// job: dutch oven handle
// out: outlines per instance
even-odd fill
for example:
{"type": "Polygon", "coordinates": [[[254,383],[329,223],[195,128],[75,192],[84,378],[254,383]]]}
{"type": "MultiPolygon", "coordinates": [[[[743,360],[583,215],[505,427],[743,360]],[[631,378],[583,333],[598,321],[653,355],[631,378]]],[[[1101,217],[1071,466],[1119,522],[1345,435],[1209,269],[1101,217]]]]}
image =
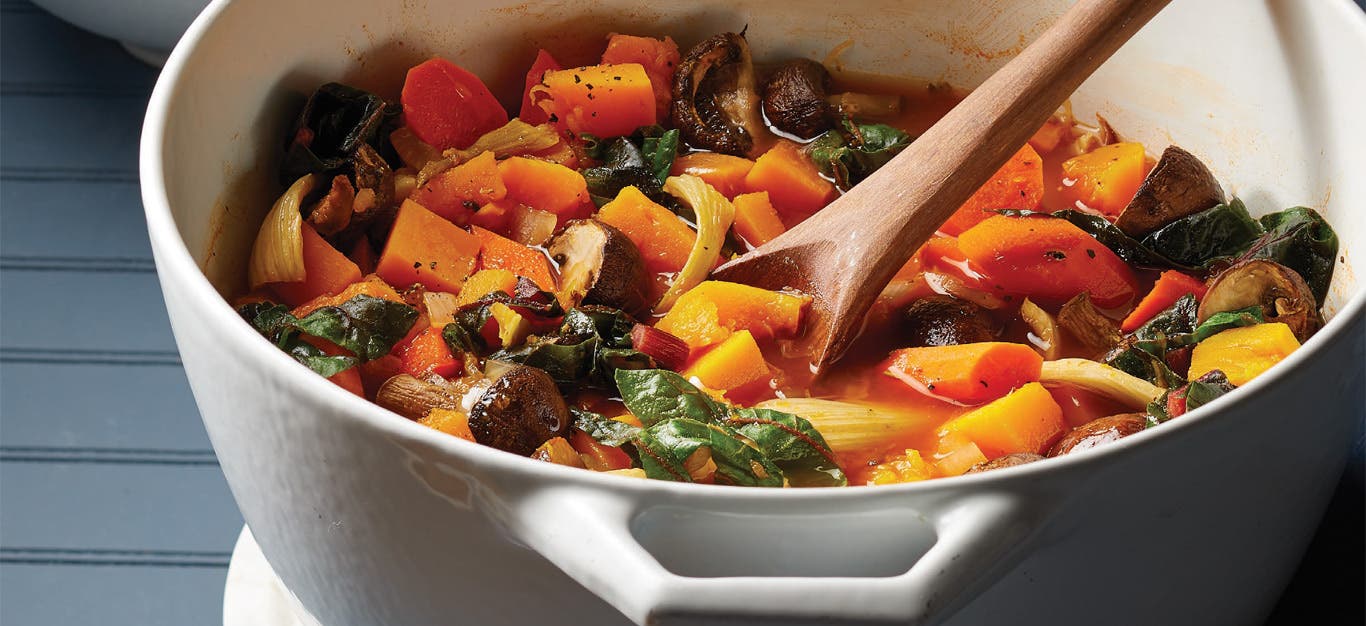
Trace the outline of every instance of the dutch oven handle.
{"type": "MultiPolygon", "coordinates": [[[[631,523],[650,509],[619,495],[559,485],[535,493],[515,507],[508,526],[511,533],[638,624],[659,625],[724,623],[894,623],[926,625],[939,623],[998,578],[1018,560],[1024,539],[1038,526],[1038,506],[1026,506],[1019,497],[1000,493],[967,494],[925,514],[910,514],[933,530],[932,544],[906,572],[890,576],[788,577],[756,576],[692,577],[669,572],[636,538],[631,523]]],[[[744,550],[746,546],[716,541],[697,550],[744,550]]],[[[761,514],[751,523],[763,523],[761,514]]]]}

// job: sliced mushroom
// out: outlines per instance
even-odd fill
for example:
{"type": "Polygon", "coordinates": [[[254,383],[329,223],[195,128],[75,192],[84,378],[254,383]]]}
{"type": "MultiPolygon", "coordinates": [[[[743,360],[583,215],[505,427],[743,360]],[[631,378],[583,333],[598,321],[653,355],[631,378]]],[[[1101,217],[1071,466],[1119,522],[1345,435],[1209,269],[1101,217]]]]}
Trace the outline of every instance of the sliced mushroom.
{"type": "Polygon", "coordinates": [[[1270,260],[1254,259],[1240,262],[1224,270],[1212,280],[1197,312],[1197,321],[1202,323],[1217,313],[1260,305],[1268,322],[1278,322],[1287,324],[1297,339],[1303,342],[1321,327],[1323,323],[1313,294],[1301,275],[1292,269],[1270,260]]]}
{"type": "Polygon", "coordinates": [[[940,346],[993,341],[1001,330],[995,321],[982,307],[970,302],[943,295],[933,295],[912,302],[905,311],[903,331],[908,338],[912,347],[940,346]]]}
{"type": "Polygon", "coordinates": [[[379,232],[381,237],[387,233],[397,212],[395,175],[393,171],[379,154],[369,144],[361,144],[353,154],[355,197],[351,206],[351,216],[347,225],[326,239],[341,249],[348,249],[355,240],[369,232],[379,232]]]}
{"type": "Polygon", "coordinates": [[[415,420],[425,418],[434,408],[453,409],[462,409],[461,399],[457,389],[449,388],[422,380],[407,374],[401,374],[390,378],[381,385],[376,394],[376,403],[383,407],[410,419],[415,420]]]}
{"type": "Polygon", "coordinates": [[[1098,311],[1090,299],[1089,292],[1084,292],[1074,297],[1062,306],[1056,317],[1059,326],[1081,345],[1097,354],[1103,354],[1124,340],[1117,324],[1112,320],[1098,311]]]}
{"type": "Polygon", "coordinates": [[[827,93],[831,78],[825,67],[819,63],[808,59],[794,59],[783,64],[768,78],[763,87],[763,110],[770,123],[778,129],[804,139],[810,139],[834,127],[836,112],[827,100],[827,93]]]}
{"type": "Polygon", "coordinates": [[[648,279],[641,256],[634,243],[615,227],[594,219],[571,221],[563,231],[550,242],[548,252],[559,265],[561,280],[561,299],[568,307],[583,304],[598,304],[619,309],[641,319],[648,311],[648,279]]]}
{"type": "Polygon", "coordinates": [[[977,473],[1021,465],[1042,460],[1046,457],[1032,453],[1011,453],[992,460],[979,463],[966,470],[965,474],[977,473]]]}
{"type": "Polygon", "coordinates": [[[1173,221],[1224,203],[1226,198],[1221,186],[1204,163],[1192,154],[1172,144],[1166,148],[1154,168],[1145,178],[1133,198],[1116,220],[1115,225],[1131,237],[1141,237],[1173,221]]]}
{"type": "Polygon", "coordinates": [[[753,157],[767,145],[770,134],[763,122],[750,50],[744,36],[734,33],[722,33],[706,40],[689,50],[675,74],[672,92],[671,121],[690,146],[733,155],[753,157]]]}
{"type": "Polygon", "coordinates": [[[1144,430],[1148,426],[1144,413],[1127,413],[1098,418],[1071,430],[1052,446],[1048,453],[1048,457],[1054,457],[1080,450],[1089,449],[1144,430]]]}
{"type": "Polygon", "coordinates": [[[326,194],[314,207],[308,215],[308,220],[318,233],[326,237],[334,234],[345,228],[351,220],[356,191],[345,174],[338,174],[332,179],[330,188],[326,194]]]}
{"type": "Polygon", "coordinates": [[[529,456],[550,439],[567,435],[570,427],[571,418],[568,408],[553,379],[543,370],[527,366],[518,366],[509,370],[496,379],[474,404],[469,412],[469,426],[477,442],[522,456],[529,456]]]}

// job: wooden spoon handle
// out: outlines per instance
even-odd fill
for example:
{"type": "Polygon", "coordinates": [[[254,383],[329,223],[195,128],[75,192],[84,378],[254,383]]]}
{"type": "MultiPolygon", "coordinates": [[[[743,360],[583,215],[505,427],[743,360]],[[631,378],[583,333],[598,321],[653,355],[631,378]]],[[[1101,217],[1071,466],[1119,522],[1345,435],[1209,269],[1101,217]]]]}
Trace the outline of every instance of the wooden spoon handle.
{"type": "MultiPolygon", "coordinates": [[[[836,241],[864,243],[858,247],[882,257],[865,281],[878,291],[912,253],[1018,150],[1094,70],[1171,0],[1080,0],[1037,40],[986,81],[880,171],[839,199],[838,205],[863,208],[856,220],[840,211],[823,210],[798,228],[827,240],[836,232],[836,241]]],[[[872,260],[860,255],[861,262],[872,260]]]]}

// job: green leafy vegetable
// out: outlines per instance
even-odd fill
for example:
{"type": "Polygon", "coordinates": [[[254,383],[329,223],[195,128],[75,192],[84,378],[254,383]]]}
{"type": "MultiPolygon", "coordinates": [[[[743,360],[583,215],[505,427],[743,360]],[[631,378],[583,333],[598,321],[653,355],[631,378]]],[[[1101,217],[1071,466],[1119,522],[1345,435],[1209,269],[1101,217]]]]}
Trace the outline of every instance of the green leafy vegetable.
{"type": "Polygon", "coordinates": [[[1131,339],[1124,344],[1111,351],[1104,359],[1104,363],[1131,375],[1147,381],[1157,386],[1169,389],[1174,388],[1184,383],[1185,379],[1171,370],[1165,359],[1165,350],[1157,350],[1163,354],[1155,354],[1153,346],[1140,346],[1131,339]]]}
{"type": "Polygon", "coordinates": [[[587,152],[590,157],[604,161],[601,166],[584,169],[582,173],[587,183],[590,196],[599,207],[615,198],[620,190],[628,186],[634,186],[646,196],[659,203],[667,195],[662,192],[663,184],[676,157],[679,143],[679,134],[677,130],[664,131],[660,126],[641,127],[629,137],[620,137],[604,142],[596,137],[588,136],[591,144],[587,152]]]}
{"type": "Polygon", "coordinates": [[[676,373],[660,369],[643,369],[639,370],[616,370],[615,382],[623,400],[629,410],[648,427],[670,419],[687,418],[704,423],[717,423],[728,416],[728,407],[716,401],[676,373]]]}
{"type": "Polygon", "coordinates": [[[265,302],[248,304],[237,312],[261,334],[290,356],[324,377],[330,377],[362,362],[374,359],[389,353],[395,343],[406,335],[417,317],[416,310],[404,304],[359,295],[338,306],[321,308],[299,320],[283,305],[265,302]],[[304,333],[327,340],[352,352],[358,356],[328,356],[319,348],[303,340],[304,333]]]}
{"type": "Polygon", "coordinates": [[[1147,406],[1147,425],[1151,427],[1176,417],[1210,402],[1234,389],[1222,371],[1214,370],[1179,388],[1170,390],[1147,406]]]}
{"type": "Polygon", "coordinates": [[[642,467],[650,478],[690,482],[692,478],[687,469],[687,462],[692,455],[705,448],[705,453],[716,466],[715,476],[718,483],[745,486],[781,487],[784,483],[783,471],[758,450],[744,443],[733,431],[714,423],[707,423],[683,417],[658,422],[640,433],[636,443],[642,467]]]}
{"type": "Polygon", "coordinates": [[[509,347],[492,354],[490,358],[524,364],[544,369],[564,390],[583,386],[613,390],[615,386],[613,375],[617,370],[652,369],[658,366],[652,358],[632,348],[629,333],[635,322],[625,313],[606,307],[588,306],[568,311],[555,334],[541,337],[520,346],[509,347]]]}
{"type": "Polygon", "coordinates": [[[358,295],[337,306],[319,308],[296,323],[297,328],[307,334],[330,341],[354,353],[363,361],[377,359],[389,353],[395,344],[407,334],[418,317],[418,311],[411,306],[365,295],[358,295]]]}
{"type": "Polygon", "coordinates": [[[1264,232],[1261,225],[1249,215],[1241,199],[1234,198],[1230,202],[1175,220],[1148,234],[1141,241],[1142,246],[1175,263],[1187,266],[1201,266],[1216,258],[1235,255],[1244,250],[1264,232]]]}
{"type": "Polygon", "coordinates": [[[318,88],[309,98],[295,124],[280,172],[281,183],[286,185],[307,173],[317,173],[329,179],[339,173],[351,173],[355,152],[363,144],[369,144],[391,164],[398,164],[397,156],[388,140],[388,136],[399,124],[400,107],[368,92],[338,83],[327,83],[318,88]]]}
{"type": "Polygon", "coordinates": [[[1199,303],[1193,295],[1186,294],[1133,332],[1133,337],[1141,341],[1155,340],[1165,337],[1170,337],[1193,332],[1195,328],[1199,303]]]}
{"type": "Polygon", "coordinates": [[[1331,281],[1339,245],[1337,236],[1329,224],[1314,210],[1304,207],[1294,207],[1280,212],[1263,216],[1260,221],[1267,232],[1252,243],[1249,249],[1238,257],[1237,261],[1252,259],[1267,259],[1293,269],[1302,276],[1315,296],[1318,306],[1322,306],[1331,281]]]}
{"type": "Polygon", "coordinates": [[[753,442],[764,455],[781,467],[792,486],[847,486],[847,479],[824,438],[810,422],[793,414],[767,409],[734,408],[724,423],[753,442]]]}
{"type": "Polygon", "coordinates": [[[610,419],[596,413],[577,408],[570,408],[573,419],[573,427],[583,432],[604,445],[615,447],[622,447],[633,442],[638,436],[642,429],[633,425],[610,419]]]}
{"type": "Polygon", "coordinates": [[[1201,324],[1189,335],[1174,337],[1173,341],[1180,342],[1176,345],[1193,345],[1211,336],[1228,329],[1259,324],[1266,322],[1263,308],[1259,304],[1246,308],[1217,313],[1208,318],[1205,322],[1201,324]]]}
{"type": "Polygon", "coordinates": [[[840,188],[848,189],[870,175],[910,144],[911,138],[905,133],[893,127],[881,124],[856,124],[845,118],[840,128],[830,130],[817,137],[808,148],[809,155],[823,174],[832,177],[840,188]]]}

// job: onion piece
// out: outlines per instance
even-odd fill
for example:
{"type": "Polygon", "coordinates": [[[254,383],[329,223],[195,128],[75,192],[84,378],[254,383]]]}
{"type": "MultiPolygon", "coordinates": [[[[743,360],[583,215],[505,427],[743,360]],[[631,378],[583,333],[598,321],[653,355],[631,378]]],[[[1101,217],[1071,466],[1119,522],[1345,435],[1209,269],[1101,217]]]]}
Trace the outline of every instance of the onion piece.
{"type": "Polygon", "coordinates": [[[295,181],[276,201],[260,227],[250,257],[248,271],[250,289],[255,290],[267,283],[283,282],[290,283],[306,280],[306,273],[303,257],[302,218],[300,211],[304,198],[310,194],[318,181],[316,175],[308,174],[295,181]]]}
{"type": "Polygon", "coordinates": [[[1048,313],[1026,298],[1020,306],[1020,315],[1022,319],[1030,329],[1031,333],[1029,339],[1032,346],[1041,353],[1044,359],[1050,361],[1058,359],[1061,354],[1061,337],[1056,320],[1048,313]]]}
{"type": "Polygon", "coordinates": [[[720,193],[700,178],[687,174],[667,178],[663,189],[693,209],[697,219],[698,233],[685,264],[655,308],[655,314],[666,313],[682,294],[704,281],[719,259],[726,235],[734,220],[735,212],[734,206],[720,193]]]}
{"type": "Polygon", "coordinates": [[[1165,390],[1146,381],[1099,362],[1078,358],[1066,358],[1043,363],[1039,381],[1046,387],[1056,387],[1062,384],[1069,384],[1108,397],[1136,410],[1145,410],[1148,404],[1162,395],[1165,390]]]}
{"type": "Polygon", "coordinates": [[[540,210],[519,204],[513,211],[511,222],[510,233],[512,240],[527,246],[541,246],[546,244],[553,235],[557,222],[556,214],[546,211],[540,210]]]}
{"type": "Polygon", "coordinates": [[[443,292],[427,292],[422,294],[424,304],[429,321],[432,327],[442,329],[447,325],[455,322],[455,315],[460,306],[455,294],[443,292]]]}
{"type": "Polygon", "coordinates": [[[517,118],[513,118],[506,124],[499,128],[484,134],[466,149],[447,150],[444,156],[453,157],[459,162],[464,162],[485,152],[493,152],[496,158],[502,159],[511,156],[528,154],[551,148],[560,142],[560,136],[551,125],[547,124],[533,126],[517,118]]]}

